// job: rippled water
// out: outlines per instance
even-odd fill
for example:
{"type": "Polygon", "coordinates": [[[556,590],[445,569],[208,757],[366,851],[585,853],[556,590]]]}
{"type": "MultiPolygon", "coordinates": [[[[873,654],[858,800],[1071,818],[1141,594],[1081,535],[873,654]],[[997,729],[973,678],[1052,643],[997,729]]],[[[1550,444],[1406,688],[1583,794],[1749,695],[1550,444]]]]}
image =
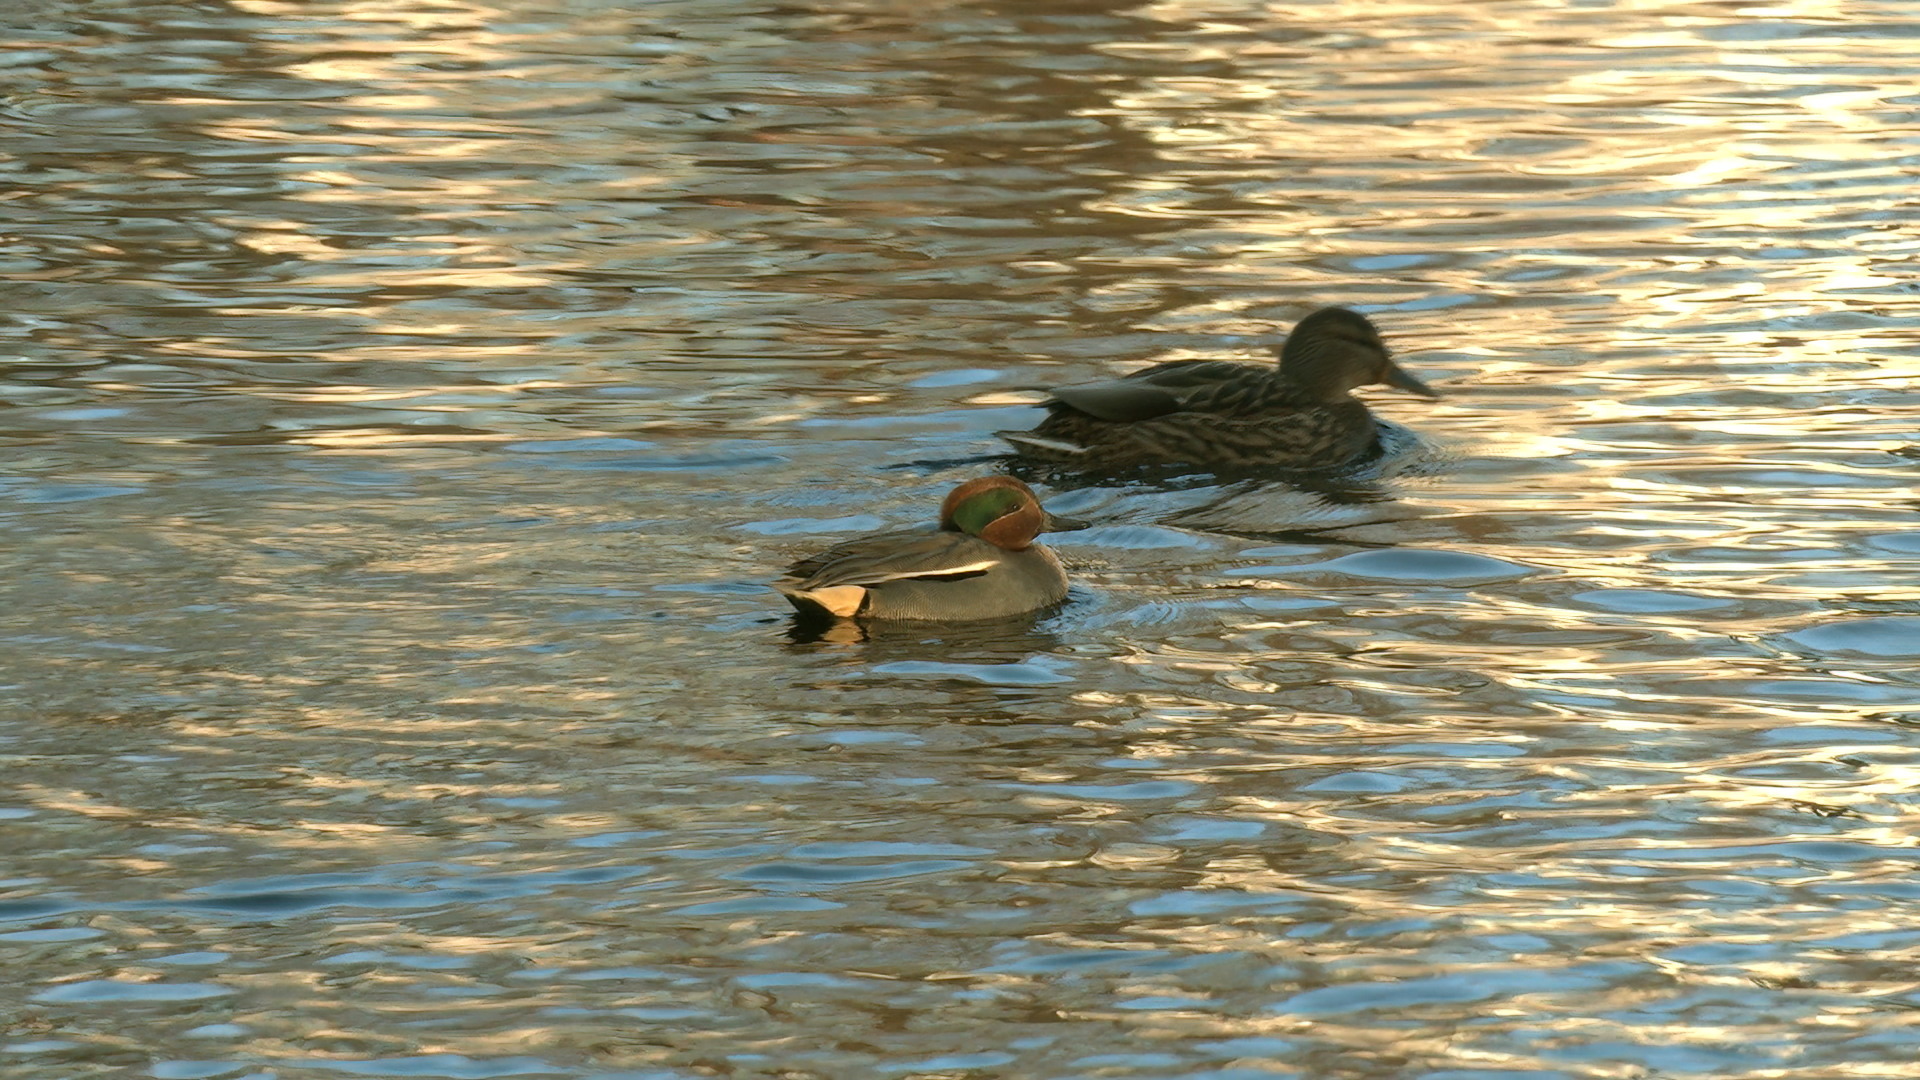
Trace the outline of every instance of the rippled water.
{"type": "Polygon", "coordinates": [[[1918,231],[1920,20],[1911,4],[1352,1],[1337,3],[514,3],[58,3],[15,25],[6,54],[0,508],[0,1073],[25,1077],[1232,1078],[1888,1077],[1920,1056],[1915,781],[1920,764],[1918,231]],[[1359,305],[1445,400],[1372,399],[1418,438],[1378,474],[1312,491],[1265,483],[1055,486],[1049,505],[1098,522],[1055,543],[1077,582],[1070,604],[1033,625],[797,635],[767,582],[785,562],[853,532],[928,520],[947,487],[992,467],[993,431],[1036,420],[1030,388],[1192,355],[1247,358],[1322,303],[1359,305]]]}

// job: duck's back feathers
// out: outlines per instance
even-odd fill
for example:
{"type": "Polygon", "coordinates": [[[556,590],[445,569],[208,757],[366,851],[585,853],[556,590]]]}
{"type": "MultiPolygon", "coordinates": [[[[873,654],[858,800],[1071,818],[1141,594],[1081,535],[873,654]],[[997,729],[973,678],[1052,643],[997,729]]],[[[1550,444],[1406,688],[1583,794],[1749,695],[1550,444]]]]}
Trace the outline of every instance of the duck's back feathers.
{"type": "Polygon", "coordinates": [[[1262,417],[1272,413],[1313,407],[1317,403],[1273,366],[1229,361],[1174,361],[1143,369],[1121,378],[1054,388],[1048,406],[1056,413],[1071,409],[1108,423],[1138,423],[1179,412],[1194,412],[1227,419],[1262,417]]]}
{"type": "Polygon", "coordinates": [[[976,479],[954,489],[942,507],[940,529],[929,531],[895,531],[852,538],[793,564],[773,586],[803,615],[918,620],[958,620],[998,618],[1032,611],[1061,602],[1067,594],[1068,581],[1055,555],[1033,540],[1041,530],[1084,527],[1084,523],[1047,514],[1029,488],[1009,476],[976,479]]]}
{"type": "Polygon", "coordinates": [[[980,573],[995,565],[994,546],[960,532],[907,530],[864,536],[849,540],[790,565],[782,582],[803,590],[830,585],[872,585],[906,578],[925,577],[952,577],[980,573]]]}
{"type": "Polygon", "coordinates": [[[1119,377],[1052,389],[1046,418],[1030,432],[999,432],[1026,458],[1091,469],[1187,464],[1207,469],[1326,468],[1356,460],[1375,448],[1378,427],[1367,407],[1349,393],[1352,387],[1378,382],[1434,397],[1430,388],[1397,367],[1370,322],[1356,311],[1327,307],[1304,318],[1285,344],[1278,366],[1225,361],[1172,361],[1119,377]]]}
{"type": "Polygon", "coordinates": [[[1038,544],[1012,553],[964,533],[944,532],[890,533],[856,539],[794,564],[774,586],[802,614],[915,620],[994,619],[1053,605],[1066,597],[1067,581],[1055,555],[1038,544]]]}
{"type": "Polygon", "coordinates": [[[1374,445],[1378,429],[1374,418],[1358,400],[1334,405],[1294,409],[1277,416],[1271,412],[1242,417],[1189,410],[1174,411],[1153,419],[1115,424],[1075,410],[1055,410],[1031,432],[999,432],[1028,459],[1088,468],[1120,469],[1175,464],[1222,470],[1269,468],[1315,469],[1337,466],[1364,456],[1374,445]]]}
{"type": "Polygon", "coordinates": [[[1000,432],[1024,456],[1041,461],[1114,468],[1175,464],[1227,469],[1269,466],[1313,468],[1339,464],[1366,452],[1378,430],[1366,406],[1346,394],[1323,403],[1284,377],[1278,367],[1227,361],[1176,361],[1148,368],[1119,379],[1073,385],[1052,390],[1048,416],[1030,432],[1000,432]]]}
{"type": "MultiPolygon", "coordinates": [[[[848,618],[864,614],[883,614],[873,610],[876,595],[918,593],[917,583],[952,582],[983,575],[997,565],[993,546],[963,533],[906,531],[871,535],[851,540],[793,564],[784,577],[772,584],[800,613],[848,618]]],[[[883,599],[881,608],[894,607],[883,599]]]]}

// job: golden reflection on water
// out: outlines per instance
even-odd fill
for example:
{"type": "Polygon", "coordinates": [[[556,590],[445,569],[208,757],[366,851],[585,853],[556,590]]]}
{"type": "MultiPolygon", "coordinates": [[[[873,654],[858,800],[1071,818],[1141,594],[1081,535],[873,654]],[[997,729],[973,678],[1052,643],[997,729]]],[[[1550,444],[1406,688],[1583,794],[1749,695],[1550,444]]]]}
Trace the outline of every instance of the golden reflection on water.
{"type": "Polygon", "coordinates": [[[1599,1076],[1895,1076],[1910,1058],[1917,615],[1911,259],[1912,17],[1897,5],[1221,3],[566,7],[239,3],[220,15],[107,4],[127,33],[40,27],[6,115],[20,129],[7,271],[20,290],[0,363],[10,467],[0,479],[0,747],[13,778],[0,871],[0,1051],[41,1074],[393,1071],[413,1075],[1599,1076]],[[1056,485],[1048,502],[1096,525],[1057,540],[1077,583],[1071,604],[1018,629],[889,628],[794,636],[765,580],[788,559],[852,532],[924,521],[955,478],[991,467],[992,430],[1030,423],[1031,388],[1188,356],[1254,358],[1306,309],[1360,304],[1444,400],[1371,399],[1418,436],[1377,475],[1344,487],[1056,485]]]}

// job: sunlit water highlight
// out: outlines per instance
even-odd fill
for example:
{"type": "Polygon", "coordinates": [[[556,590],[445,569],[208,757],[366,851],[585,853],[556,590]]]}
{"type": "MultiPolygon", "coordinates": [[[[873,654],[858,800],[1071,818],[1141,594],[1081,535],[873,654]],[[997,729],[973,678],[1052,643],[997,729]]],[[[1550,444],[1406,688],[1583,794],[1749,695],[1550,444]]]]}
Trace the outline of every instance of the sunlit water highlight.
{"type": "Polygon", "coordinates": [[[55,8],[13,30],[4,62],[9,310],[0,341],[0,710],[0,1073],[33,1077],[1268,1077],[1904,1077],[1916,1056],[1915,779],[1920,773],[1920,525],[1915,524],[1920,23],[1907,5],[1546,3],[1101,4],[155,4],[124,0],[55,8]],[[1097,524],[1050,539],[1076,578],[1071,603],[1030,625],[796,633],[766,583],[786,561],[852,533],[920,521],[1037,415],[1029,389],[1188,356],[1254,358],[1300,314],[1326,302],[1363,307],[1443,401],[1371,398],[1401,429],[1385,462],[1337,482],[1051,486],[1049,505],[1097,524]]]}

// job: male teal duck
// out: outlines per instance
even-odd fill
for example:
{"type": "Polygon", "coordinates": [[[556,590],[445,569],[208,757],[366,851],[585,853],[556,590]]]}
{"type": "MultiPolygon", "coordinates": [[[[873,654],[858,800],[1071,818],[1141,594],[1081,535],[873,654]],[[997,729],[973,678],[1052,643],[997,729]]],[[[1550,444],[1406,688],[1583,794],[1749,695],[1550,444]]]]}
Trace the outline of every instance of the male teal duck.
{"type": "Polygon", "coordinates": [[[1066,575],[1054,554],[1034,541],[1039,532],[1085,528],[1085,523],[1049,514],[1029,487],[1013,477],[998,475],[969,480],[952,490],[945,499],[936,531],[893,531],[854,538],[793,564],[773,586],[804,616],[898,620],[956,621],[998,618],[1029,612],[1061,602],[1069,591],[1066,575]]]}
{"type": "Polygon", "coordinates": [[[1176,361],[1159,364],[1119,378],[1052,389],[1046,418],[1030,432],[999,432],[1024,458],[1093,472],[1155,465],[1186,465],[1210,470],[1317,469],[1343,465],[1374,451],[1379,429],[1367,406],[1350,394],[1355,387],[1380,383],[1433,399],[1438,393],[1396,364],[1369,318],[1349,309],[1328,306],[1303,318],[1278,350],[1278,367],[1227,361],[1176,361]]]}

